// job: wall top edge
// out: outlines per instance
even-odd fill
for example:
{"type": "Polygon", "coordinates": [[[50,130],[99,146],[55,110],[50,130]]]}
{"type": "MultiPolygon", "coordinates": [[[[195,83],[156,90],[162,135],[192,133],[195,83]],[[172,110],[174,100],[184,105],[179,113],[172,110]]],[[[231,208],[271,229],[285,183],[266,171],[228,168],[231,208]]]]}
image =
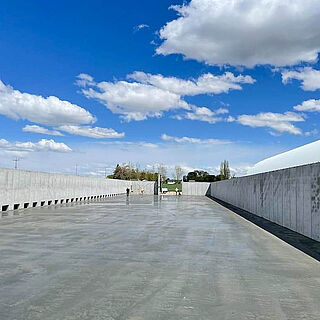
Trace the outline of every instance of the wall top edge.
{"type": "Polygon", "coordinates": [[[212,182],[200,182],[194,181],[190,182],[190,181],[185,182],[187,181],[182,181],[182,183],[186,183],[189,184],[187,183],[193,184],[191,183],[204,184],[209,184],[212,182]]]}
{"type": "Polygon", "coordinates": [[[94,179],[104,181],[115,181],[132,182],[155,183],[154,181],[150,181],[130,180],[110,179],[100,176],[101,177],[92,176],[76,175],[61,173],[50,172],[36,171],[19,169],[5,168],[1,168],[0,166],[0,173],[3,172],[22,173],[37,174],[41,174],[50,176],[50,175],[67,177],[71,178],[90,179],[94,179]]]}
{"type": "Polygon", "coordinates": [[[227,180],[212,182],[213,184],[215,183],[219,183],[227,181],[231,181],[235,179],[244,179],[250,177],[254,177],[261,176],[273,173],[283,172],[286,171],[290,171],[298,168],[300,169],[308,167],[313,167],[320,166],[320,162],[316,162],[312,163],[296,166],[280,169],[269,171],[244,176],[232,178],[228,180],[227,180]]]}
{"type": "MultiPolygon", "coordinates": [[[[79,175],[63,173],[51,172],[39,171],[27,170],[21,169],[3,168],[0,167],[0,173],[1,171],[12,172],[16,172],[31,173],[38,174],[55,175],[69,177],[89,178],[100,179],[106,179],[103,177],[87,176],[83,175],[79,175]]],[[[110,180],[112,180],[111,178],[110,180]]]]}

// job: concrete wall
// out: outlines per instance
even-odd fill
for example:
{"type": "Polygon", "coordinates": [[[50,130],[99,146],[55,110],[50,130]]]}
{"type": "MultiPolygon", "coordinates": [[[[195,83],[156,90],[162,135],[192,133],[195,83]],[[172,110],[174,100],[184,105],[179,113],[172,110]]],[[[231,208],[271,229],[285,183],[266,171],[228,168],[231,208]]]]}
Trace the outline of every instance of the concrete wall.
{"type": "Polygon", "coordinates": [[[295,231],[316,240],[320,241],[320,163],[302,166],[233,179],[212,183],[211,188],[211,195],[216,198],[221,200],[257,215],[295,231]]]}
{"type": "Polygon", "coordinates": [[[139,193],[143,186],[145,194],[154,194],[155,182],[127,181],[117,180],[58,174],[7,169],[0,169],[0,211],[4,211],[20,208],[54,204],[81,201],[100,198],[113,195],[125,194],[127,187],[132,188],[133,193],[139,193]]]}
{"type": "Polygon", "coordinates": [[[182,182],[182,193],[183,195],[187,195],[204,196],[210,194],[210,185],[212,184],[205,182],[182,182]]]}

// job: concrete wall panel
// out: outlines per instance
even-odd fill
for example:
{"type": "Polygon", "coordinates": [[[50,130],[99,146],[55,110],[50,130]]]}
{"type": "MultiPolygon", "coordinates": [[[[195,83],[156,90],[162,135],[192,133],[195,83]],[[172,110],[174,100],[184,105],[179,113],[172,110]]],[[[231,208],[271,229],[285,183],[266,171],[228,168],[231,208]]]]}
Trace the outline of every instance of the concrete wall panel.
{"type": "Polygon", "coordinates": [[[210,190],[211,183],[203,182],[182,182],[182,194],[184,195],[188,195],[203,196],[207,195],[210,190]]]}
{"type": "Polygon", "coordinates": [[[311,237],[311,204],[312,206],[311,199],[312,195],[311,190],[311,183],[312,185],[311,178],[311,167],[309,166],[307,167],[306,167],[303,173],[303,189],[304,187],[303,194],[304,194],[303,205],[304,214],[303,215],[303,233],[308,236],[311,237]]]}
{"type": "Polygon", "coordinates": [[[293,230],[318,241],[320,240],[320,163],[307,165],[265,173],[217,182],[211,184],[210,192],[212,196],[245,210],[293,230]]]}
{"type": "Polygon", "coordinates": [[[311,229],[312,236],[310,237],[315,238],[319,241],[320,241],[320,167],[313,167],[312,178],[311,193],[311,200],[312,204],[311,209],[311,221],[312,221],[311,225],[312,231],[311,229]]]}
{"type": "Polygon", "coordinates": [[[296,230],[297,222],[297,187],[296,172],[296,168],[292,168],[289,172],[290,175],[288,181],[289,179],[289,191],[288,191],[290,198],[290,202],[289,200],[290,206],[290,225],[287,227],[293,230],[296,230]]]}
{"type": "Polygon", "coordinates": [[[303,171],[301,167],[297,167],[296,169],[297,191],[297,206],[296,231],[302,234],[303,234],[303,226],[304,208],[303,209],[304,202],[304,196],[303,191],[304,193],[303,178],[303,171]]]}
{"type": "Polygon", "coordinates": [[[54,174],[19,170],[4,169],[0,169],[0,211],[5,211],[14,209],[15,207],[20,209],[26,207],[54,204],[56,200],[66,202],[74,202],[78,199],[86,197],[104,197],[112,195],[124,194],[127,188],[132,189],[135,194],[139,193],[143,187],[145,194],[154,194],[155,182],[129,181],[115,180],[100,178],[96,178],[58,174],[54,174]]]}

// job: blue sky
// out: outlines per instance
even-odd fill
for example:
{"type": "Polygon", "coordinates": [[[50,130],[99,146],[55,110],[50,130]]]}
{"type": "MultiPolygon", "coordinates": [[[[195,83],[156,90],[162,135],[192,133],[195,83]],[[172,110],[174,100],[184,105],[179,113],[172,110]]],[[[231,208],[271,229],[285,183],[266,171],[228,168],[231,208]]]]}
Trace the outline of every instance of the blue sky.
{"type": "Polygon", "coordinates": [[[164,163],[169,169],[178,164],[187,169],[202,168],[214,173],[222,160],[227,159],[237,175],[243,174],[248,167],[267,157],[319,139],[320,83],[319,59],[320,43],[320,4],[314,0],[295,0],[291,1],[269,0],[263,4],[250,0],[224,0],[162,1],[127,1],[117,2],[92,0],[88,1],[2,1],[0,9],[0,79],[2,83],[0,92],[0,166],[12,167],[14,158],[19,157],[19,167],[25,169],[73,173],[76,164],[82,174],[102,174],[106,167],[109,173],[116,163],[133,162],[143,167],[164,163]]]}

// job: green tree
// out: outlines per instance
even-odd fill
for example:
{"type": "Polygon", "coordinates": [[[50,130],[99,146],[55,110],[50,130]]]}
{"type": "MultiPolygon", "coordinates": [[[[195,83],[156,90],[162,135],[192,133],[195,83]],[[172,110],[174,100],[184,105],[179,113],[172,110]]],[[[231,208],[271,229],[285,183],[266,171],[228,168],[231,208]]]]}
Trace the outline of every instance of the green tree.
{"type": "Polygon", "coordinates": [[[158,174],[154,172],[146,170],[141,170],[138,168],[134,168],[132,164],[128,163],[130,164],[123,164],[121,165],[117,164],[113,174],[108,176],[109,179],[131,180],[141,180],[156,181],[158,176],[158,174]]]}
{"type": "Polygon", "coordinates": [[[114,170],[113,179],[128,180],[132,179],[131,178],[131,170],[129,165],[124,165],[120,166],[119,163],[114,170]]]}
{"type": "Polygon", "coordinates": [[[187,176],[184,177],[184,181],[188,181],[193,180],[197,182],[213,182],[222,180],[220,175],[214,176],[216,175],[211,175],[207,172],[202,170],[194,170],[196,171],[189,172],[187,176]]]}
{"type": "Polygon", "coordinates": [[[229,164],[227,160],[225,160],[221,163],[220,168],[220,174],[221,180],[225,180],[230,179],[230,171],[229,164]]]}

